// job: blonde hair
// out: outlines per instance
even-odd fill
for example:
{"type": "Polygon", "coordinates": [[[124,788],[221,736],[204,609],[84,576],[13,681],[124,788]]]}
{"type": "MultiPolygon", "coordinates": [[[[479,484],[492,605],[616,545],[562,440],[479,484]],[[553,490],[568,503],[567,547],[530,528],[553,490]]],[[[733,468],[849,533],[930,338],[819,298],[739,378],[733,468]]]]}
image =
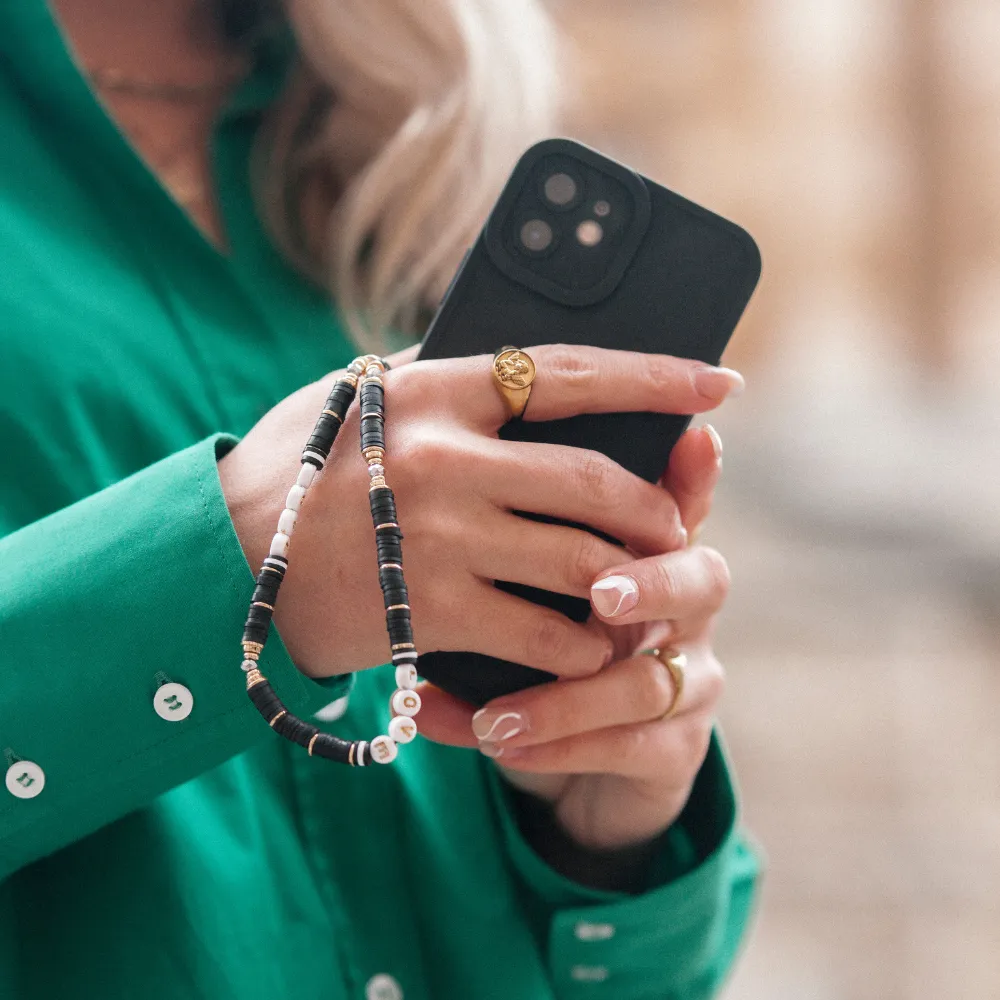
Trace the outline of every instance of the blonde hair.
{"type": "Polygon", "coordinates": [[[368,349],[382,349],[388,328],[413,332],[440,298],[465,249],[471,244],[516,158],[531,142],[552,133],[557,75],[552,27],[534,0],[285,0],[286,12],[301,53],[301,66],[273,114],[264,208],[276,237],[294,263],[329,289],[352,333],[368,349]]]}

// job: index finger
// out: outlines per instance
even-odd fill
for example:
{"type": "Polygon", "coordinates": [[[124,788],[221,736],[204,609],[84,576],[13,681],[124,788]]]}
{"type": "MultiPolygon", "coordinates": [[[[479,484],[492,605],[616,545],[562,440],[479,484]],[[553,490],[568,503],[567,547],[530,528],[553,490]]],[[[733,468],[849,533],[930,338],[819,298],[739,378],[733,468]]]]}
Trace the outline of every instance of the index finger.
{"type": "MultiPolygon", "coordinates": [[[[586,413],[645,412],[668,414],[696,414],[715,408],[731,395],[738,395],[745,385],[742,376],[735,371],[684,358],[583,346],[555,344],[532,347],[525,350],[535,363],[536,373],[523,419],[530,421],[548,421],[586,413]]],[[[494,382],[490,355],[449,360],[449,383],[453,400],[468,414],[481,415],[483,422],[498,428],[510,418],[506,406],[494,382]]]]}

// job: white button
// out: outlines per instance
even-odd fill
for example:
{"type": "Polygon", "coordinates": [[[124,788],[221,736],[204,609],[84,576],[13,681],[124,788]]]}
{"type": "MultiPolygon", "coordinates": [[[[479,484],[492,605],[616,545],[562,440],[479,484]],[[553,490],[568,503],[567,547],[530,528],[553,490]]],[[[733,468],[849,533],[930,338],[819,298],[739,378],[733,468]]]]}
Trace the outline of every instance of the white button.
{"type": "Polygon", "coordinates": [[[24,799],[34,798],[43,790],[45,783],[45,776],[43,770],[35,763],[31,761],[19,761],[9,767],[6,773],[6,785],[9,792],[16,797],[24,799]]]}
{"type": "Polygon", "coordinates": [[[403,1000],[403,992],[398,982],[391,976],[387,974],[377,974],[367,981],[365,992],[366,1000],[403,1000]]]}
{"type": "Polygon", "coordinates": [[[576,924],[575,931],[575,936],[582,941],[598,941],[607,940],[613,937],[616,929],[613,924],[605,923],[591,923],[582,921],[576,924]]]}
{"type": "Polygon", "coordinates": [[[315,713],[315,717],[320,720],[326,722],[330,722],[338,720],[346,713],[348,706],[349,696],[344,696],[328,704],[315,713]]]}
{"type": "Polygon", "coordinates": [[[155,693],[153,701],[154,709],[161,718],[172,722],[181,721],[189,716],[193,708],[193,696],[187,687],[178,683],[167,683],[160,686],[155,693]]]}
{"type": "Polygon", "coordinates": [[[570,971],[570,977],[577,981],[600,982],[605,981],[609,976],[609,971],[606,967],[600,966],[573,966],[570,971]]]}

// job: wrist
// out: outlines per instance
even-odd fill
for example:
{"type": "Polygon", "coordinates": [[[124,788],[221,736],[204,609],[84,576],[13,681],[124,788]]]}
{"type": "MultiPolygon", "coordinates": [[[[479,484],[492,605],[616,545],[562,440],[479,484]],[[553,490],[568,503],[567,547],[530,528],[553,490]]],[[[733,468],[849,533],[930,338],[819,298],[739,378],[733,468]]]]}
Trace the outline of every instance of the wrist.
{"type": "Polygon", "coordinates": [[[600,890],[640,894],[648,888],[655,859],[659,849],[660,835],[627,846],[598,849],[582,845],[560,823],[553,805],[528,792],[508,785],[508,790],[515,818],[522,835],[538,856],[555,871],[578,884],[600,890]]]}

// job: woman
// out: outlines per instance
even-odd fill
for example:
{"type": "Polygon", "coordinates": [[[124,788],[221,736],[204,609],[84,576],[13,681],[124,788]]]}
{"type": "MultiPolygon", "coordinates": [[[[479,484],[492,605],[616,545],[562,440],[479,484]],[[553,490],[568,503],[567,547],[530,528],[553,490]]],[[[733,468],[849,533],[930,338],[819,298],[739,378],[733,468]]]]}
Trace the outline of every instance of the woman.
{"type": "MultiPolygon", "coordinates": [[[[388,466],[406,536],[407,578],[420,648],[477,650],[555,672],[562,680],[475,709],[423,684],[418,738],[388,767],[340,768],[276,737],[250,705],[235,654],[248,599],[301,450],[336,374],[357,353],[378,348],[378,330],[416,324],[453,269],[517,152],[547,129],[549,64],[543,22],[527,1],[290,0],[286,9],[247,0],[2,0],[0,12],[2,304],[3,474],[0,490],[0,730],[8,792],[0,802],[0,997],[426,998],[709,997],[729,969],[750,905],[756,862],[735,827],[735,800],[711,722],[722,682],[709,634],[728,581],[720,555],[686,542],[707,514],[722,454],[714,431],[693,429],[678,443],[661,486],[648,485],[589,452],[499,442],[504,400],[490,388],[489,358],[423,364],[398,353],[386,378],[388,466]],[[579,626],[491,587],[498,577],[592,598],[592,622],[579,626]],[[576,530],[517,519],[514,508],[590,523],[628,542],[630,555],[576,530]],[[670,643],[688,654],[682,690],[664,662],[640,650],[670,643]]],[[[302,514],[265,659],[267,676],[292,712],[352,741],[382,732],[394,680],[387,656],[355,410],[302,514]]],[[[531,350],[539,369],[526,419],[620,408],[692,413],[710,410],[743,385],[736,373],[672,359],[551,347],[531,350]]]]}

